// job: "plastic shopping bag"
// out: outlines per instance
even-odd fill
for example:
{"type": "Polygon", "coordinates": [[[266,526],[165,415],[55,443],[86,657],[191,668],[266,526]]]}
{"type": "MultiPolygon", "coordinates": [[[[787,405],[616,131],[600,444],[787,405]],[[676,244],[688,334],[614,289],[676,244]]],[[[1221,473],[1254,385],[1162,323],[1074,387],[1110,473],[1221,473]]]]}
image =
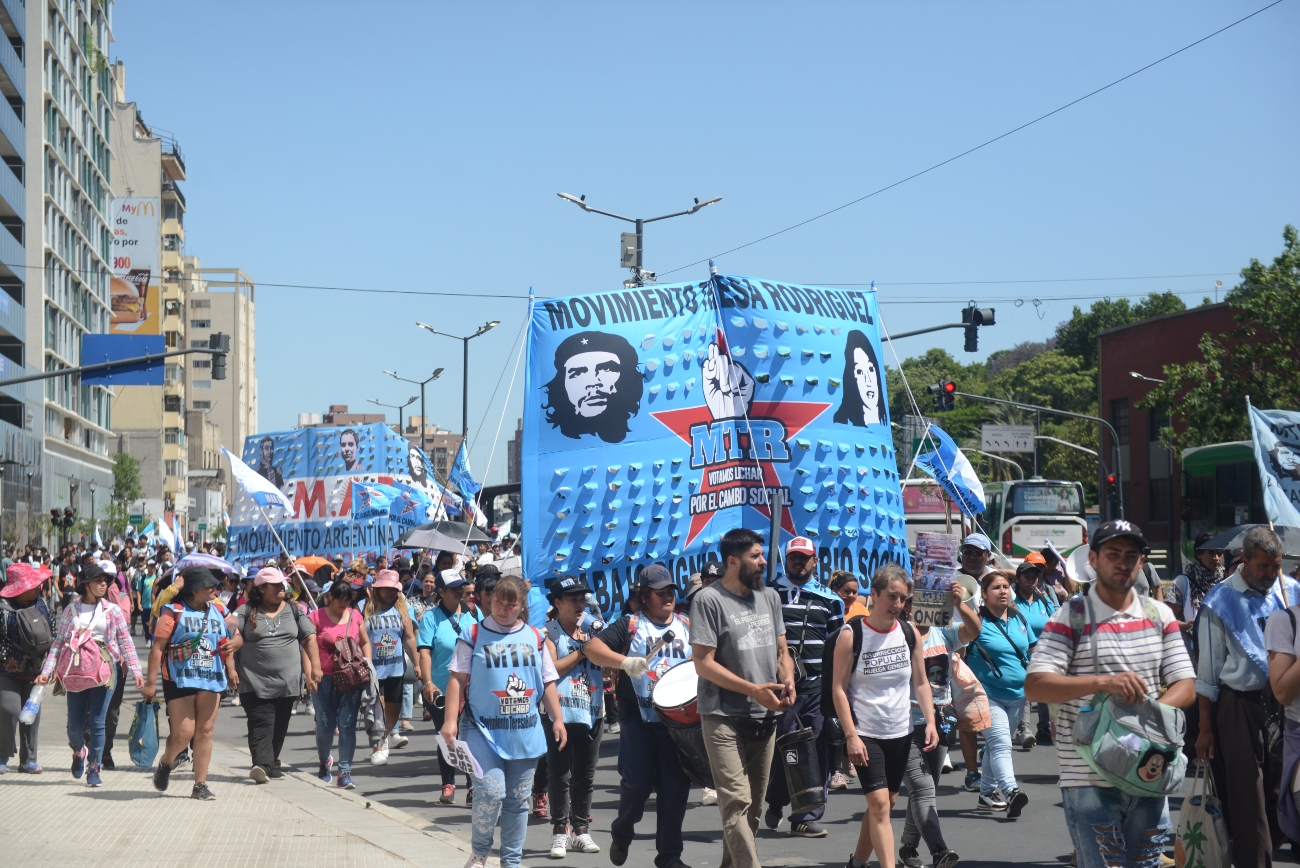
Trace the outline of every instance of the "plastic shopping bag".
{"type": "Polygon", "coordinates": [[[955,687],[952,705],[956,714],[958,731],[980,732],[991,727],[991,720],[987,694],[973,672],[959,654],[953,653],[950,673],[955,687]]]}
{"type": "Polygon", "coordinates": [[[129,734],[129,749],[132,762],[139,768],[152,768],[159,749],[159,727],[158,718],[160,711],[160,704],[156,701],[141,701],[136,702],[136,710],[129,734]]]}
{"type": "Polygon", "coordinates": [[[1213,781],[1207,763],[1198,761],[1190,797],[1185,801],[1181,810],[1175,845],[1175,861],[1177,868],[1228,868],[1231,864],[1231,845],[1220,802],[1214,792],[1213,781]]]}

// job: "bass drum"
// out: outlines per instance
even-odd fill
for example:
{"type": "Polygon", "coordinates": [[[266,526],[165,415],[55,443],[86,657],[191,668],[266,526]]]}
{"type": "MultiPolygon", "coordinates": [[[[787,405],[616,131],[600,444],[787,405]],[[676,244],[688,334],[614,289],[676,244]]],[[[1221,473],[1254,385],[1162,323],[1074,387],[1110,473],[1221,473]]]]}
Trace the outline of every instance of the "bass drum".
{"type": "Polygon", "coordinates": [[[651,699],[662,722],[677,746],[681,768],[688,780],[701,787],[715,788],[705,746],[697,703],[698,678],[693,662],[688,660],[670,669],[652,688],[651,699]]]}

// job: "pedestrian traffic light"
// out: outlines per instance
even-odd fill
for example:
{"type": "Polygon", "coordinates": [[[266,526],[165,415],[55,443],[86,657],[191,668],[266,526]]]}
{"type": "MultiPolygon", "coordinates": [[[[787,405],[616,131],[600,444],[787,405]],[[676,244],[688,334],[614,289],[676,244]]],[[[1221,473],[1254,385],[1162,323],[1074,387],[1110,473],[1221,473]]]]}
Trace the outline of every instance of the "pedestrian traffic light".
{"type": "Polygon", "coordinates": [[[977,308],[972,305],[964,309],[962,315],[962,321],[965,325],[965,343],[964,348],[966,352],[978,352],[978,328],[983,325],[991,326],[995,324],[995,309],[985,309],[977,308]]]}
{"type": "Polygon", "coordinates": [[[933,406],[936,411],[943,411],[952,410],[954,406],[954,398],[956,391],[956,384],[952,381],[944,381],[927,387],[928,391],[935,396],[933,400],[933,406]]]}
{"type": "Polygon", "coordinates": [[[208,344],[209,348],[212,352],[211,363],[211,379],[216,380],[226,380],[227,365],[226,367],[227,354],[230,348],[230,336],[219,332],[210,336],[208,344]]]}
{"type": "Polygon", "coordinates": [[[1117,478],[1115,474],[1108,474],[1106,478],[1106,491],[1108,499],[1113,503],[1117,501],[1118,494],[1117,491],[1117,478]]]}

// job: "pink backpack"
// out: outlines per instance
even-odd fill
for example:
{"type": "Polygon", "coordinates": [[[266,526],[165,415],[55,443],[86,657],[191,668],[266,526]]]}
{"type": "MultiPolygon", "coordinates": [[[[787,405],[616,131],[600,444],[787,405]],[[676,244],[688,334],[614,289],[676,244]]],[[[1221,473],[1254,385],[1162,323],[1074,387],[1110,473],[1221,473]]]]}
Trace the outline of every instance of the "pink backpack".
{"type": "Polygon", "coordinates": [[[60,650],[55,673],[67,692],[80,692],[108,684],[112,671],[106,651],[94,638],[90,628],[77,628],[69,641],[60,650]]]}

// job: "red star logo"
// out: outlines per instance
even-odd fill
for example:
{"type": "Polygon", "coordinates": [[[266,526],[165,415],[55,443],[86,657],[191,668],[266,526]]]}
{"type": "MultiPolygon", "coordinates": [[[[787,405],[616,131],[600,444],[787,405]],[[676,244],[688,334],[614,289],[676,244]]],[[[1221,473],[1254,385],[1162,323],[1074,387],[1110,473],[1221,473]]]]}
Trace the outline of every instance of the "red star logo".
{"type": "MultiPolygon", "coordinates": [[[[756,401],[750,407],[749,418],[756,426],[760,419],[774,419],[781,422],[786,430],[787,443],[792,450],[800,448],[792,442],[795,436],[829,407],[829,403],[756,401]]],[[[650,415],[691,446],[691,426],[713,422],[708,408],[702,406],[654,413],[650,415]]],[[[694,471],[701,474],[700,486],[692,493],[704,494],[737,484],[730,482],[714,485],[709,482],[709,472],[730,467],[753,466],[755,462],[751,457],[717,463],[694,471]]],[[[685,545],[690,545],[712,519],[714,512],[703,512],[692,515],[685,545]]],[[[759,461],[763,476],[762,486],[773,488],[780,487],[781,483],[773,461],[759,461]]],[[[781,527],[792,534],[797,534],[790,509],[785,509],[781,527]]],[[[766,506],[754,506],[759,513],[770,518],[770,508],[766,506]]],[[[741,433],[741,446],[746,453],[749,447],[748,436],[741,433]]],[[[745,422],[742,418],[738,423],[742,428],[745,422]]],[[[749,485],[756,487],[760,484],[752,481],[749,485]]]]}

